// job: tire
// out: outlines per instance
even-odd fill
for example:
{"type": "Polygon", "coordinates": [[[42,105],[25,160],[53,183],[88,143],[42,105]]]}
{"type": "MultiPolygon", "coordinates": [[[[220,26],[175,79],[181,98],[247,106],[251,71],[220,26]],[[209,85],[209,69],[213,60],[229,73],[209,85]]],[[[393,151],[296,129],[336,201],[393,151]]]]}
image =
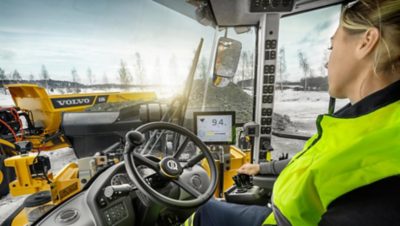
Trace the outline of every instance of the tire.
{"type": "Polygon", "coordinates": [[[8,194],[9,192],[9,185],[8,185],[10,181],[10,172],[9,168],[5,167],[4,162],[4,160],[8,157],[4,155],[0,155],[0,174],[2,174],[0,177],[0,198],[8,194]]]}

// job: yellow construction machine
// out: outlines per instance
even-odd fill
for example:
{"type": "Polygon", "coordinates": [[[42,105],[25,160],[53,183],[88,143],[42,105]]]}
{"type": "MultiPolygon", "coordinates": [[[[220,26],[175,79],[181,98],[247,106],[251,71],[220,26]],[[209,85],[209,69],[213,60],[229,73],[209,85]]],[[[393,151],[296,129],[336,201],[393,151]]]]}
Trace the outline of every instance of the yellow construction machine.
{"type": "MultiPolygon", "coordinates": [[[[15,161],[16,166],[20,164],[25,165],[32,165],[38,158],[31,158],[28,160],[26,155],[18,156],[22,153],[49,151],[57,150],[61,148],[70,147],[73,145],[66,137],[64,133],[61,129],[62,114],[68,112],[81,112],[97,104],[124,102],[132,102],[141,103],[154,100],[156,96],[154,92],[109,92],[97,93],[75,94],[48,95],[45,88],[32,84],[14,84],[10,85],[6,85],[16,106],[8,107],[0,107],[0,197],[8,193],[8,184],[15,176],[15,174],[30,178],[24,173],[12,171],[5,166],[4,160],[10,157],[14,156],[13,161],[15,161]]],[[[30,188],[32,183],[27,183],[30,188]]],[[[29,190],[26,186],[23,190],[29,190]]]]}
{"type": "Polygon", "coordinates": [[[5,86],[9,91],[16,106],[21,113],[19,114],[27,115],[31,122],[26,129],[33,132],[29,132],[22,138],[33,143],[33,150],[41,149],[41,151],[52,150],[70,146],[60,128],[62,117],[62,113],[69,112],[81,112],[97,104],[121,102],[142,102],[155,100],[157,95],[153,92],[111,92],[93,93],[71,94],[48,95],[45,88],[32,84],[13,84],[5,86]]]}

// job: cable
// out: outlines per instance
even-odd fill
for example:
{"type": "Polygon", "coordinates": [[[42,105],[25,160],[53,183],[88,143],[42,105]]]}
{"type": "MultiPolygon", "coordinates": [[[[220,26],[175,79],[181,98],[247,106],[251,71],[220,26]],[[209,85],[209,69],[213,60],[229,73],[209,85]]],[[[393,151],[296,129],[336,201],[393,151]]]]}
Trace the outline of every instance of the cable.
{"type": "MultiPolygon", "coordinates": [[[[44,166],[42,172],[43,176],[42,178],[46,180],[49,183],[47,184],[51,184],[52,182],[48,177],[47,172],[48,174],[48,170],[44,169],[46,168],[44,166]]],[[[38,158],[40,154],[41,150],[41,148],[38,148],[38,152],[33,161],[33,164],[37,164],[38,162],[38,158]]]]}
{"type": "Polygon", "coordinates": [[[24,134],[24,132],[22,122],[20,117],[19,116],[18,111],[14,108],[12,108],[12,112],[16,113],[15,114],[15,117],[18,122],[19,122],[21,135],[21,140],[23,140],[24,134]]]}
{"type": "Polygon", "coordinates": [[[19,123],[21,135],[21,140],[23,140],[24,133],[22,123],[18,114],[18,113],[15,108],[9,107],[11,108],[7,108],[14,117],[15,121],[19,123]]]}
{"type": "Polygon", "coordinates": [[[0,150],[2,154],[6,155],[6,153],[3,147],[4,146],[0,144],[0,150]]]}
{"type": "Polygon", "coordinates": [[[4,125],[12,134],[16,142],[17,140],[18,142],[17,136],[15,132],[6,122],[1,119],[0,118],[0,123],[4,125]]]}

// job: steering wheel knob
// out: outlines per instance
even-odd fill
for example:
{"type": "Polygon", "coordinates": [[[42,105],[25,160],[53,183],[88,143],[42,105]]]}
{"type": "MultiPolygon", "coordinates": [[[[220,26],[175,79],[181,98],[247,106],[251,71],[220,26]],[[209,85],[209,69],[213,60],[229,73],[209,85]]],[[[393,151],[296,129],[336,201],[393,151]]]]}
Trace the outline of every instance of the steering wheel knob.
{"type": "Polygon", "coordinates": [[[162,172],[163,176],[165,176],[169,178],[176,178],[180,176],[182,174],[183,170],[180,164],[177,160],[172,157],[165,157],[159,162],[161,174],[162,172]]]}
{"type": "Polygon", "coordinates": [[[137,131],[129,131],[126,135],[126,141],[130,144],[135,145],[133,146],[138,146],[142,145],[145,141],[145,137],[144,136],[141,132],[137,131]]]}

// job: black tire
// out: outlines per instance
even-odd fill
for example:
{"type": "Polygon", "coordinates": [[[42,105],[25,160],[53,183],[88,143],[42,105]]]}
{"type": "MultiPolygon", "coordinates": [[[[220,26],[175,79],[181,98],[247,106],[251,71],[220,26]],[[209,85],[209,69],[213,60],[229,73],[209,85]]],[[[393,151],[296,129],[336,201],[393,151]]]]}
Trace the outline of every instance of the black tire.
{"type": "Polygon", "coordinates": [[[4,162],[4,160],[8,157],[4,155],[0,155],[0,173],[2,174],[2,178],[0,182],[0,198],[8,194],[9,192],[9,185],[8,185],[10,181],[10,172],[9,168],[5,167],[4,162]]]}

